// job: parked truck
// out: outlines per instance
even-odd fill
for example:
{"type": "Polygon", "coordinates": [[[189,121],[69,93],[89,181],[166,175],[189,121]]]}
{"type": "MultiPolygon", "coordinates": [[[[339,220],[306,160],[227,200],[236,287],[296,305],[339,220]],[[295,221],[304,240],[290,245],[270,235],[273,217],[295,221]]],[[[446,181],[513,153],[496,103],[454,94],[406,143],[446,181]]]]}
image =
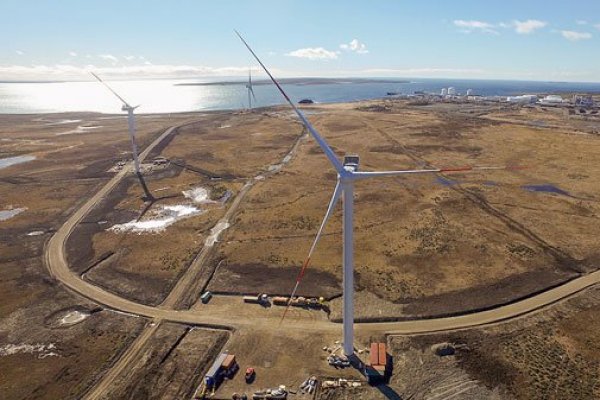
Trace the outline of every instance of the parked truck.
{"type": "Polygon", "coordinates": [[[243,299],[244,303],[254,304],[267,305],[269,304],[269,298],[267,294],[263,293],[260,293],[262,294],[247,296],[243,296],[243,299]]]}

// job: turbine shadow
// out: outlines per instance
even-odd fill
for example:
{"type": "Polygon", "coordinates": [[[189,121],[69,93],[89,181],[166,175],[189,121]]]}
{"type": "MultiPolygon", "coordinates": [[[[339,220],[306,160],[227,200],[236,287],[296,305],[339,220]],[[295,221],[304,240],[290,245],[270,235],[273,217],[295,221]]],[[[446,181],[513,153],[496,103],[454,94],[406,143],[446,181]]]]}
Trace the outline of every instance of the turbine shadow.
{"type": "MultiPolygon", "coordinates": [[[[404,400],[395,390],[388,385],[391,376],[393,372],[393,361],[390,354],[388,355],[389,359],[388,362],[390,366],[384,377],[382,382],[370,385],[379,391],[386,399],[393,400],[404,400]]],[[[349,359],[351,366],[355,369],[362,375],[366,378],[365,371],[365,365],[355,353],[349,359]]],[[[412,396],[408,398],[405,400],[409,400],[412,396]]]]}
{"type": "Polygon", "coordinates": [[[149,190],[149,189],[142,174],[140,173],[136,173],[141,185],[144,192],[144,196],[142,199],[145,201],[153,203],[156,199],[149,190]]]}

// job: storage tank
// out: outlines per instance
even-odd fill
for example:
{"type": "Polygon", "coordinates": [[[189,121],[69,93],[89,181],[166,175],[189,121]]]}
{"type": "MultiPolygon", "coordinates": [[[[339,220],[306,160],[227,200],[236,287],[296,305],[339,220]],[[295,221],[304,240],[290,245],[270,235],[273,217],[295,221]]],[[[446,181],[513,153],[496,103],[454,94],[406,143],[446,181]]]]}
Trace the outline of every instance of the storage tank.
{"type": "Polygon", "coordinates": [[[466,92],[467,97],[468,96],[472,96],[474,92],[473,91],[472,89],[468,89],[466,92]]]}
{"type": "Polygon", "coordinates": [[[453,87],[449,87],[447,90],[447,94],[452,96],[455,95],[456,95],[456,89],[453,87]]]}
{"type": "Polygon", "coordinates": [[[445,96],[449,93],[447,93],[447,89],[446,88],[442,88],[441,91],[441,96],[445,96]]]}

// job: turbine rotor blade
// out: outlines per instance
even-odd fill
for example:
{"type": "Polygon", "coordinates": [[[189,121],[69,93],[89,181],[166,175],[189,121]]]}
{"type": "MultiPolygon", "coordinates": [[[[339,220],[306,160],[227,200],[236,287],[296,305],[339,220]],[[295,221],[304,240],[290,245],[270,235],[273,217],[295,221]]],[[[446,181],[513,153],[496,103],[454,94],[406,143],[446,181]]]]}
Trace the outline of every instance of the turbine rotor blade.
{"type": "Polygon", "coordinates": [[[302,122],[312,135],[338,173],[343,173],[344,170],[342,165],[333,151],[324,139],[309,122],[304,115],[294,104],[278,82],[269,71],[249,45],[236,29],[235,33],[257,61],[266,73],[282,95],[298,116],[302,122]]]}
{"type": "Polygon", "coordinates": [[[294,297],[296,293],[300,283],[309,264],[313,253],[320,239],[325,226],[332,213],[335,206],[340,197],[342,191],[341,186],[339,180],[338,180],[331,198],[327,211],[313,242],[309,251],[308,255],[303,264],[301,270],[297,276],[296,283],[293,290],[291,294],[287,305],[280,322],[281,323],[284,319],[291,305],[291,302],[294,297]]]}
{"type": "Polygon", "coordinates": [[[374,171],[370,172],[364,171],[355,172],[351,175],[356,179],[363,179],[375,177],[397,176],[401,175],[410,174],[437,173],[467,172],[471,172],[485,170],[519,170],[524,169],[527,167],[519,166],[462,166],[464,167],[442,168],[438,168],[414,170],[381,171],[374,171]]]}
{"type": "MultiPolygon", "coordinates": [[[[127,107],[131,107],[123,98],[106,83],[97,75],[93,72],[90,73],[110,91],[127,107]]],[[[140,106],[136,106],[136,108],[138,107],[140,106]]]]}

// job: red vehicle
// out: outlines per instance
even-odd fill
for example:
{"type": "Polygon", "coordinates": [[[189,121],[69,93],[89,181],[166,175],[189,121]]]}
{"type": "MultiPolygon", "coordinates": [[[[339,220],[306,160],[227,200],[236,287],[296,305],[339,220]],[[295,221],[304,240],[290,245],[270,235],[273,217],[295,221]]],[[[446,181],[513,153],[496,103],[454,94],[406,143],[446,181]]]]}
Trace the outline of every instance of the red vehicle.
{"type": "Polygon", "coordinates": [[[256,373],[254,369],[255,368],[250,367],[246,369],[245,375],[245,379],[247,383],[251,383],[255,379],[256,373]]]}

